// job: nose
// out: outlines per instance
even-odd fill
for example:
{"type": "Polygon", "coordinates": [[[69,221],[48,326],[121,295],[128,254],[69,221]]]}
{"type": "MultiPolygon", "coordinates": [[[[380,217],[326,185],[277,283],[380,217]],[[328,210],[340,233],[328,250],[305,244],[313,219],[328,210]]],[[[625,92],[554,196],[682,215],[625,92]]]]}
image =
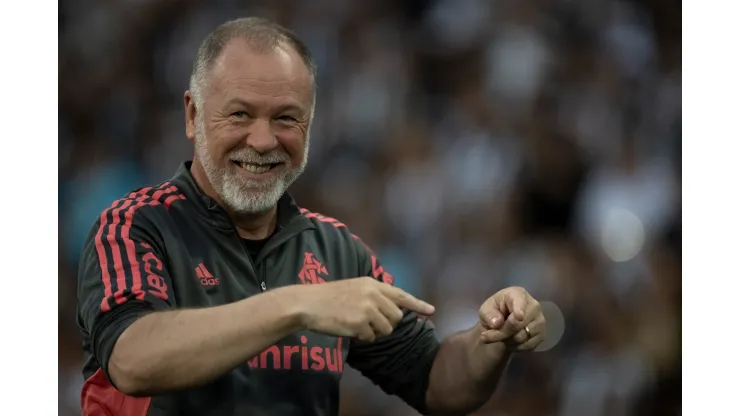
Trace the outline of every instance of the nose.
{"type": "Polygon", "coordinates": [[[278,147],[278,141],[272,130],[270,122],[262,119],[258,119],[251,123],[248,134],[246,138],[246,144],[260,153],[267,153],[278,147]]]}

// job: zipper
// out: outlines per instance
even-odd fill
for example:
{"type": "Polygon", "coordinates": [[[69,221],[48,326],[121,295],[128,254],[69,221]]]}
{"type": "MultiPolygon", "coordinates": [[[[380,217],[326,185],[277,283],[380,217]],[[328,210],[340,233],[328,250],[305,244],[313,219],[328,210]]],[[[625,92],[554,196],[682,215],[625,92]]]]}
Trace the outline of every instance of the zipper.
{"type": "Polygon", "coordinates": [[[243,252],[249,260],[255,273],[255,280],[259,285],[262,292],[267,291],[266,278],[267,271],[265,265],[267,255],[273,250],[305,230],[313,227],[310,225],[303,224],[296,226],[294,222],[292,228],[290,224],[279,228],[276,232],[263,248],[255,260],[246,249],[238,232],[234,225],[233,232],[243,252]],[[286,227],[288,230],[286,233],[286,227]]]}
{"type": "Polygon", "coordinates": [[[272,251],[284,244],[289,240],[296,236],[301,232],[312,227],[303,224],[296,226],[293,222],[293,226],[289,225],[280,227],[263,248],[257,257],[254,261],[253,267],[260,269],[255,271],[259,276],[258,278],[262,292],[264,292],[268,290],[266,283],[267,273],[267,266],[266,268],[267,257],[272,251]]]}
{"type": "Polygon", "coordinates": [[[261,281],[260,286],[263,292],[267,290],[266,281],[266,271],[264,266],[262,266],[260,267],[261,275],[261,281]]]}
{"type": "Polygon", "coordinates": [[[255,281],[260,287],[262,291],[266,291],[266,285],[263,277],[258,276],[261,274],[263,276],[265,275],[258,270],[257,262],[253,259],[251,255],[246,248],[241,238],[236,230],[234,230],[233,234],[236,238],[238,244],[243,254],[251,265],[254,272],[254,277],[255,281]]]}

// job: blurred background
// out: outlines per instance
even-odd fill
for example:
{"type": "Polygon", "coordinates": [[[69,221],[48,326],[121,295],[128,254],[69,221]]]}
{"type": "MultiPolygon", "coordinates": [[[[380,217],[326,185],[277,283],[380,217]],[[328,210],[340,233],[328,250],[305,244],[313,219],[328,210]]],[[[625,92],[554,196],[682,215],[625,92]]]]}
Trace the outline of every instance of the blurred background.
{"type": "MultiPolygon", "coordinates": [[[[319,67],[317,106],[308,171],[291,190],[302,206],[342,220],[379,253],[401,287],[437,305],[435,321],[441,337],[473,325],[479,303],[505,285],[523,285],[538,299],[555,301],[567,319],[561,343],[549,351],[515,358],[498,393],[480,415],[680,415],[681,175],[681,5],[679,0],[274,0],[267,1],[65,0],[59,1],[59,189],[59,406],[61,415],[80,415],[81,344],[75,324],[76,268],[82,242],[99,211],[133,188],[166,180],[193,151],[184,134],[183,95],[198,45],[207,33],[225,20],[248,15],[269,17],[295,30],[310,45],[319,67]]],[[[349,370],[342,382],[343,415],[412,415],[416,413],[349,370]]]]}

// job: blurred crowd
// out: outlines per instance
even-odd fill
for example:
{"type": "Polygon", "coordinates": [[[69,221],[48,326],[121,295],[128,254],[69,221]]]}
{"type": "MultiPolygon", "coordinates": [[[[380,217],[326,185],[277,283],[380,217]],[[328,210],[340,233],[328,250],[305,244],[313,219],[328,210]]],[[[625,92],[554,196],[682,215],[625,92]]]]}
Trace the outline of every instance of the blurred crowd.
{"type": "MultiPolygon", "coordinates": [[[[291,189],[301,206],[340,219],[377,251],[401,287],[437,305],[434,321],[441,336],[473,326],[480,302],[503,286],[522,285],[538,298],[555,302],[565,316],[565,334],[552,350],[515,358],[497,394],[479,415],[680,415],[681,169],[681,3],[677,0],[246,0],[60,0],[59,5],[59,209],[59,414],[79,414],[81,344],[75,322],[77,260],[83,240],[102,209],[131,189],[167,179],[193,151],[184,134],[183,96],[197,47],[205,35],[224,20],[250,15],[269,17],[295,30],[310,46],[318,65],[318,98],[307,172],[291,189]]],[[[341,385],[343,415],[414,415],[399,399],[391,398],[350,370],[341,385]]]]}

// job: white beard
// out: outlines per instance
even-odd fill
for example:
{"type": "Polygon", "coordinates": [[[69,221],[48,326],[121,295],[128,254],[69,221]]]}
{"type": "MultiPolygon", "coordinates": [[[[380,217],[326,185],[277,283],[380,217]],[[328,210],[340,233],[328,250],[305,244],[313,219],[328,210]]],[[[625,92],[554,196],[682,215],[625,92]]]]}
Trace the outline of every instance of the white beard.
{"type": "Polygon", "coordinates": [[[301,164],[296,169],[292,166],[288,155],[279,150],[261,155],[252,148],[241,148],[230,153],[226,158],[248,161],[254,163],[270,163],[281,162],[285,163],[281,175],[266,181],[245,180],[236,169],[241,169],[229,162],[226,169],[218,167],[212,155],[208,152],[207,143],[208,139],[203,128],[203,120],[196,119],[195,152],[204,169],[206,176],[214,190],[228,209],[238,214],[260,214],[266,212],[275,207],[288,188],[303,172],[307,164],[309,145],[309,135],[306,136],[306,146],[301,164]]]}

